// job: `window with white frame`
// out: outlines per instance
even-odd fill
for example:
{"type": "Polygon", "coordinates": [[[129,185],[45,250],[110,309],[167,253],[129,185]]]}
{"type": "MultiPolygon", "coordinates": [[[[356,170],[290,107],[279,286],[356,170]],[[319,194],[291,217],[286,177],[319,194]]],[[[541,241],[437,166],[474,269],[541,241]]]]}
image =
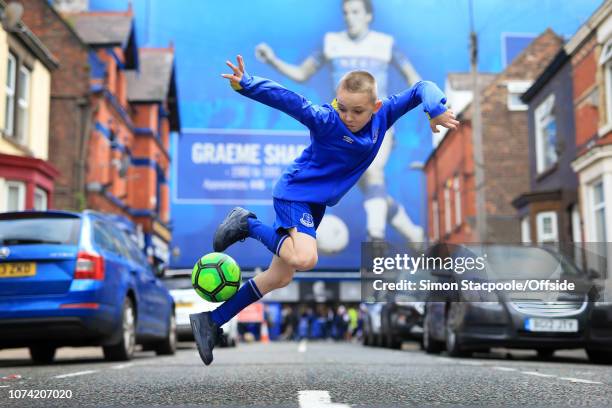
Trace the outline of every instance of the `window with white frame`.
{"type": "Polygon", "coordinates": [[[537,229],[537,237],[538,243],[551,243],[558,242],[557,215],[557,213],[553,211],[539,212],[536,217],[537,229]]]}
{"type": "Polygon", "coordinates": [[[606,105],[606,122],[608,126],[612,126],[612,38],[604,45],[600,57],[599,64],[603,66],[604,74],[605,89],[606,105]]]}
{"type": "Polygon", "coordinates": [[[439,207],[438,202],[435,198],[432,202],[432,240],[436,242],[439,238],[439,207]]]}
{"type": "Polygon", "coordinates": [[[5,205],[6,211],[21,211],[25,210],[25,200],[26,190],[24,182],[12,181],[7,181],[5,185],[6,191],[6,200],[5,205]]]}
{"type": "Polygon", "coordinates": [[[513,111],[525,111],[528,109],[528,105],[521,101],[520,97],[529,89],[532,84],[532,81],[507,81],[507,106],[508,110],[513,111]]]}
{"type": "Polygon", "coordinates": [[[14,133],[14,113],[16,86],[16,81],[17,59],[12,53],[9,52],[7,62],[7,72],[5,88],[5,121],[4,130],[6,134],[12,136],[14,133]]]}
{"type": "Polygon", "coordinates": [[[458,226],[462,223],[462,215],[461,210],[462,212],[461,197],[460,184],[460,180],[459,176],[455,176],[453,184],[454,193],[455,209],[455,225],[458,226]]]}
{"type": "Polygon", "coordinates": [[[30,96],[30,84],[31,72],[27,67],[21,66],[19,70],[17,101],[17,125],[15,134],[17,139],[20,143],[25,143],[27,137],[29,116],[30,96]]]}
{"type": "Polygon", "coordinates": [[[538,106],[535,110],[536,152],[536,164],[537,172],[540,173],[548,169],[558,161],[557,148],[557,135],[556,120],[554,112],[555,97],[552,93],[541,103],[538,106]]]}
{"type": "Polygon", "coordinates": [[[447,185],[444,189],[444,213],[445,233],[450,233],[451,231],[451,209],[450,190],[448,186],[447,185]]]}
{"type": "Polygon", "coordinates": [[[605,198],[603,179],[591,185],[590,192],[591,206],[591,219],[593,227],[594,238],[595,242],[601,242],[599,243],[607,242],[606,223],[605,198]]]}
{"type": "Polygon", "coordinates": [[[44,190],[38,187],[36,187],[34,193],[34,210],[41,211],[46,211],[48,206],[47,201],[47,192],[44,190]]]}
{"type": "Polygon", "coordinates": [[[531,243],[530,218],[529,216],[526,216],[521,219],[521,239],[523,243],[531,243]]]}

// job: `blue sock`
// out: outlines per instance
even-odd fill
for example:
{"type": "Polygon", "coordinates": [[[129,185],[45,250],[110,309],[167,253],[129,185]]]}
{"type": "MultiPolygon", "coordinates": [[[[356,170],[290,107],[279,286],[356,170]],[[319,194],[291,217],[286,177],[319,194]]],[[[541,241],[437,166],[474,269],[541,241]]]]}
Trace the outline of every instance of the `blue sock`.
{"type": "Polygon", "coordinates": [[[264,244],[273,254],[278,255],[282,244],[288,235],[285,233],[278,233],[274,228],[264,224],[256,218],[248,218],[249,232],[249,236],[258,240],[264,244]]]}
{"type": "Polygon", "coordinates": [[[250,279],[239,289],[237,293],[211,313],[212,320],[220,326],[221,326],[227,322],[247,306],[259,300],[262,296],[253,279],[250,279]]]}

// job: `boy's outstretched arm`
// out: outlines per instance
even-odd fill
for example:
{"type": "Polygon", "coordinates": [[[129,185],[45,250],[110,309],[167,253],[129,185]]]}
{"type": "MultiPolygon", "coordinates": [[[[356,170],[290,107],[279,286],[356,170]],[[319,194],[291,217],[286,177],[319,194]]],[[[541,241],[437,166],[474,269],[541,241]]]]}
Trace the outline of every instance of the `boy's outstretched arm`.
{"type": "Polygon", "coordinates": [[[430,120],[430,125],[432,132],[437,133],[438,131],[437,126],[440,125],[450,129],[455,129],[459,123],[455,118],[454,113],[445,107],[446,97],[442,91],[432,82],[428,81],[419,81],[408,89],[400,93],[390,96],[383,101],[383,108],[389,122],[389,126],[406,113],[422,103],[425,112],[430,120]]]}
{"type": "Polygon", "coordinates": [[[321,106],[315,105],[304,97],[283,87],[275,82],[267,79],[249,75],[245,70],[245,65],[242,56],[237,55],[237,66],[229,61],[225,62],[232,70],[233,74],[222,74],[222,77],[228,79],[233,89],[245,96],[279,110],[289,115],[299,121],[306,126],[310,128],[316,125],[319,127],[328,123],[332,117],[331,111],[321,106]]]}

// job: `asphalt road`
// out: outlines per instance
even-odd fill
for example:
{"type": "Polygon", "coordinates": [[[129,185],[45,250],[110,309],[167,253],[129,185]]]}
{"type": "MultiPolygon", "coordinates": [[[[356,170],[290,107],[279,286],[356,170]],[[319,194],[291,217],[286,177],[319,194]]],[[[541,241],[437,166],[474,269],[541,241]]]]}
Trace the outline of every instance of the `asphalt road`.
{"type": "Polygon", "coordinates": [[[589,364],[583,352],[563,352],[549,361],[537,361],[534,353],[498,351],[463,359],[426,355],[413,344],[407,343],[403,350],[376,349],[349,343],[308,342],[302,343],[240,344],[236,349],[215,349],[215,360],[211,366],[205,368],[191,344],[184,344],[175,356],[157,357],[151,352],[139,352],[133,361],[125,363],[105,363],[99,349],[61,349],[54,365],[31,366],[26,350],[0,350],[0,407],[176,406],[254,407],[293,407],[316,408],[411,406],[536,406],[541,407],[612,406],[612,367],[589,364]],[[23,398],[14,398],[20,390],[64,390],[72,394],[71,398],[35,398],[33,393],[23,398]]]}

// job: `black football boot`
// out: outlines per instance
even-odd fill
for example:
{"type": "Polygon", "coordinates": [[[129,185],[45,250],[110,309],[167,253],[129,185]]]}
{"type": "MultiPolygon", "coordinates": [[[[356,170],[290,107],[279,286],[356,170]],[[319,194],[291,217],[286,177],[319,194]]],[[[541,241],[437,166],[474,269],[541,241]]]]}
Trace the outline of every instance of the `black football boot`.
{"type": "Polygon", "coordinates": [[[215,252],[222,252],[231,245],[238,241],[242,241],[248,237],[248,218],[256,218],[255,214],[240,207],[235,207],[226,217],[216,230],[213,242],[213,247],[215,252]]]}
{"type": "Polygon", "coordinates": [[[212,351],[217,342],[218,338],[222,335],[223,331],[212,319],[210,312],[201,312],[203,313],[191,314],[189,316],[194,338],[196,343],[199,354],[205,365],[210,365],[213,360],[213,355],[212,351]]]}

